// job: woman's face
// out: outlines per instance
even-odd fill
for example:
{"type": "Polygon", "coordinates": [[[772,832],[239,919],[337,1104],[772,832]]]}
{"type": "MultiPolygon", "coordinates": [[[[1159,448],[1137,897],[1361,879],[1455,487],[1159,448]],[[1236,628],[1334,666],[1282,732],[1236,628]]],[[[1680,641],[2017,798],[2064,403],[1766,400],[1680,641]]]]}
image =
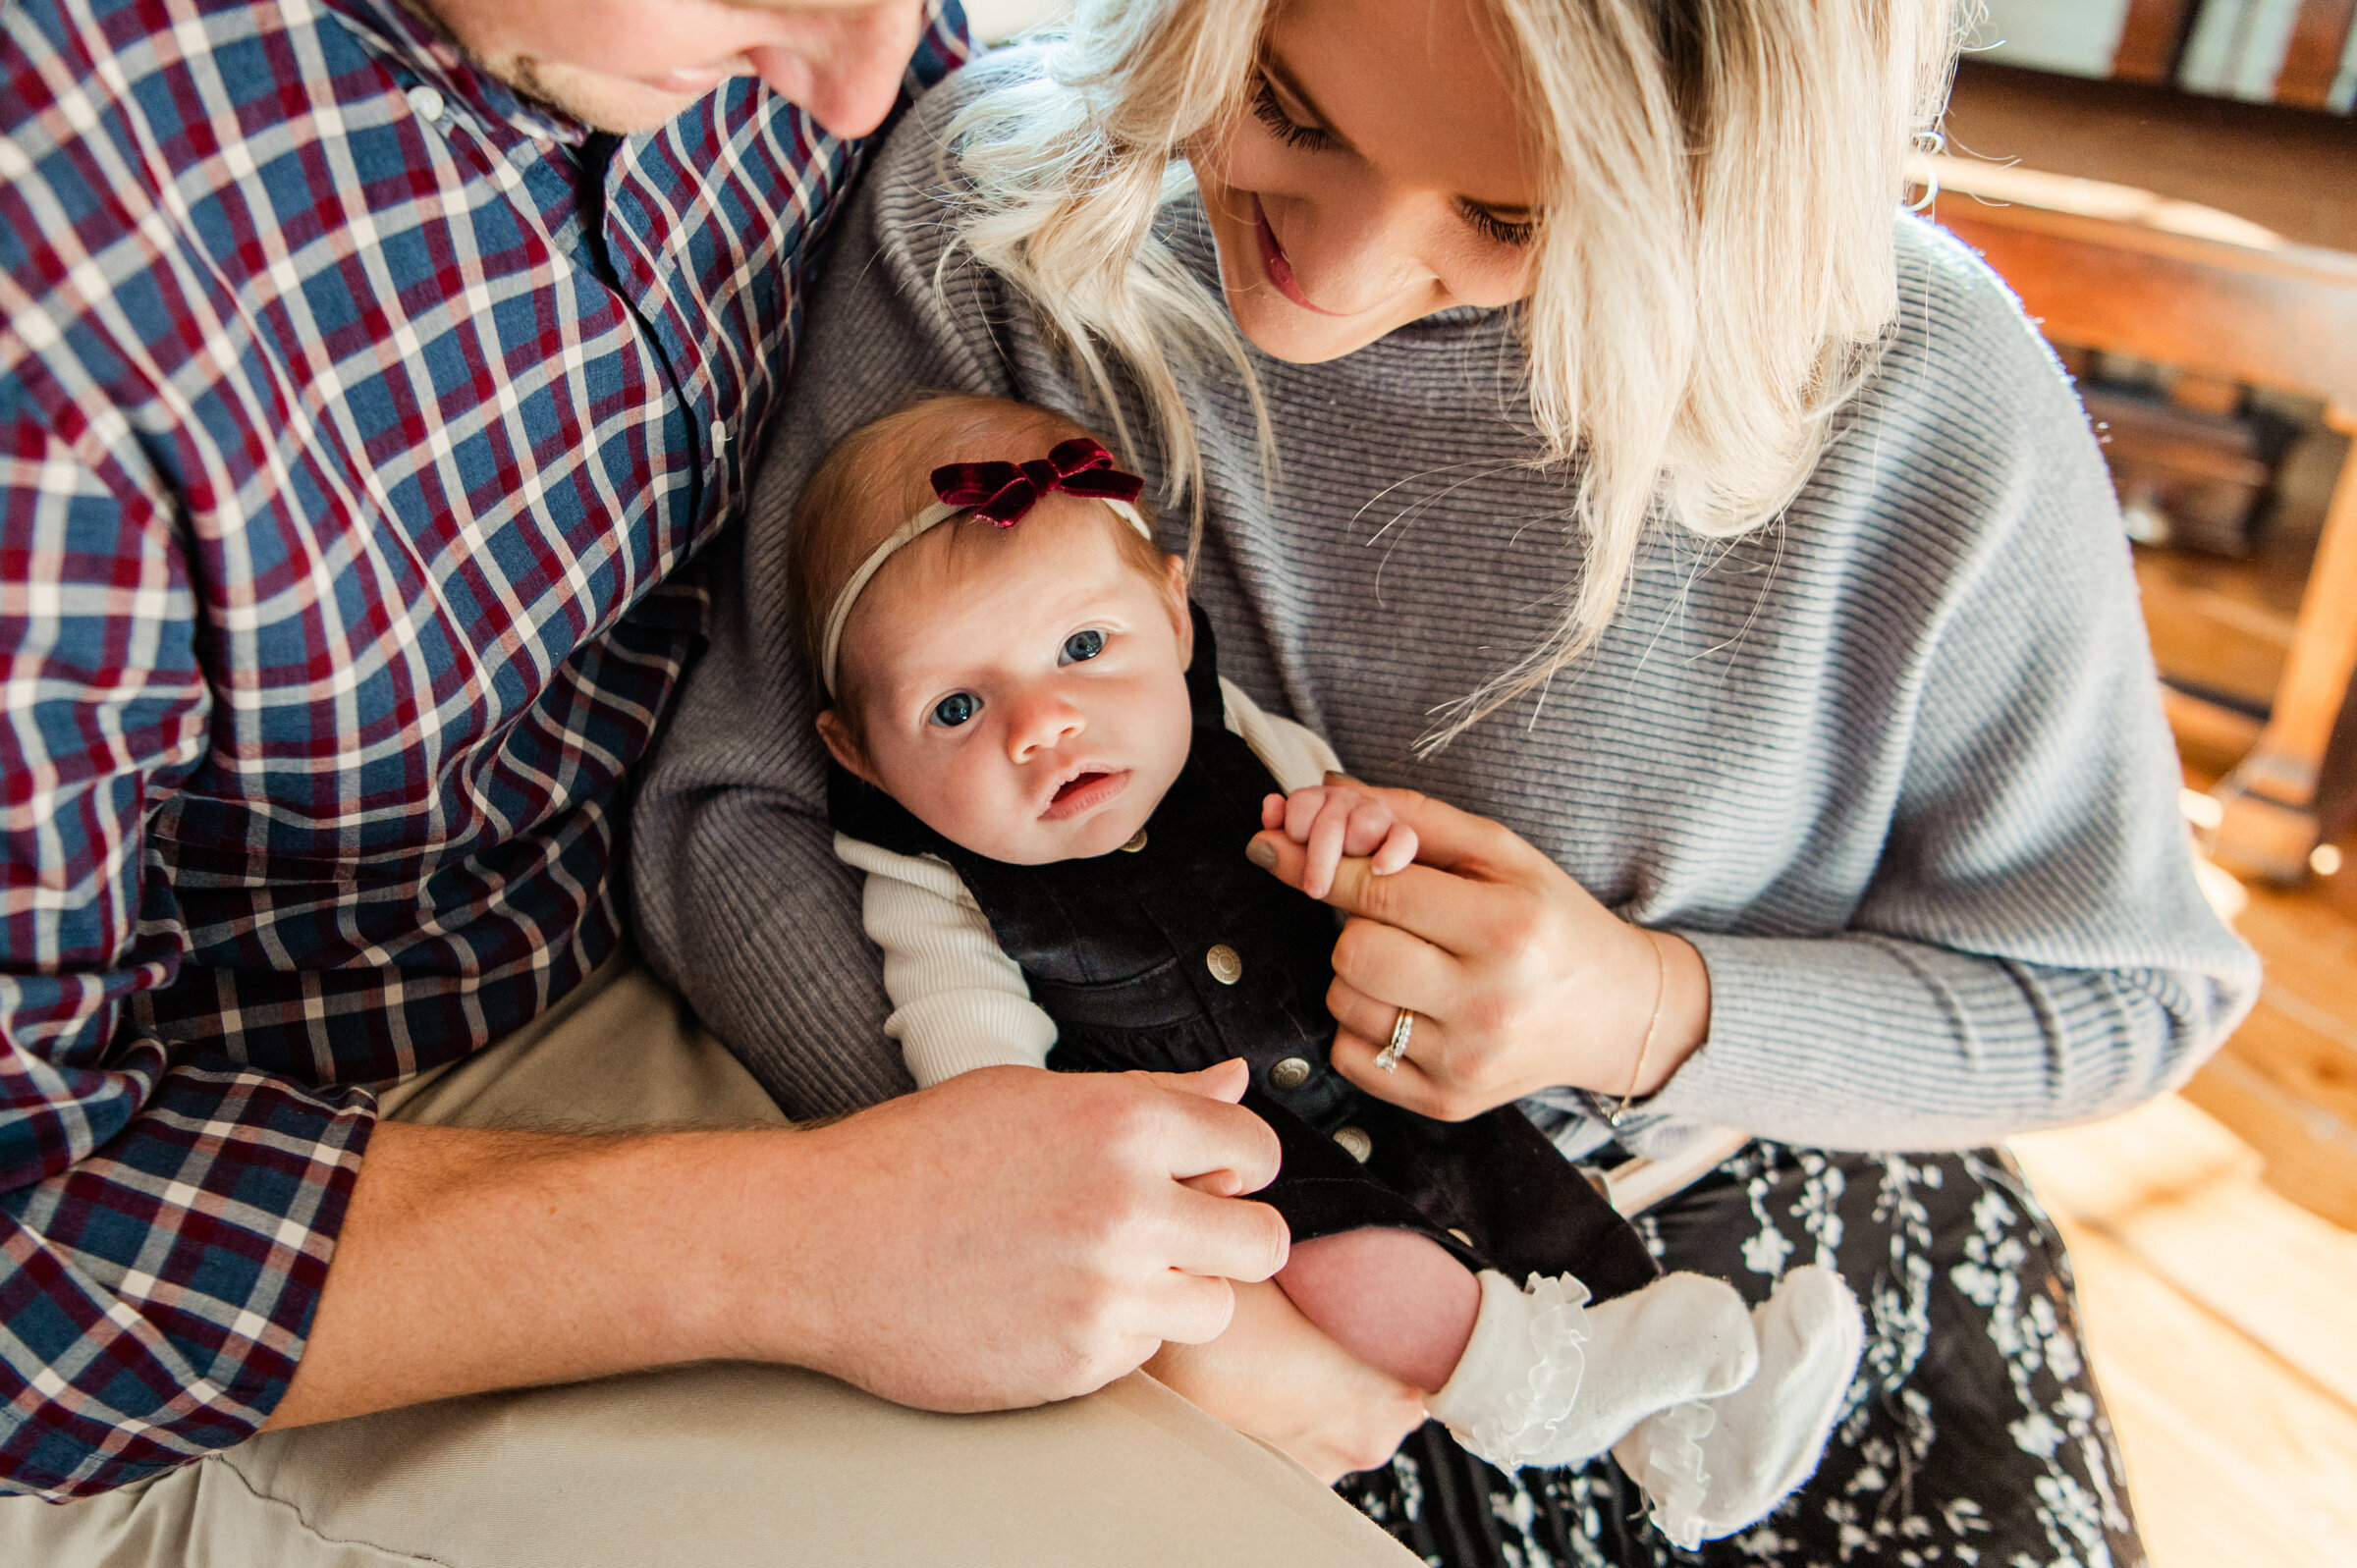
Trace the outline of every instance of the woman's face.
{"type": "Polygon", "coordinates": [[[1192,159],[1218,243],[1225,294],[1239,328],[1261,350],[1283,360],[1314,363],[1352,352],[1407,322],[1454,305],[1502,306],[1526,295],[1540,183],[1533,153],[1524,144],[1507,48],[1479,0],[1281,0],[1250,92],[1250,112],[1193,152],[1192,159]]]}

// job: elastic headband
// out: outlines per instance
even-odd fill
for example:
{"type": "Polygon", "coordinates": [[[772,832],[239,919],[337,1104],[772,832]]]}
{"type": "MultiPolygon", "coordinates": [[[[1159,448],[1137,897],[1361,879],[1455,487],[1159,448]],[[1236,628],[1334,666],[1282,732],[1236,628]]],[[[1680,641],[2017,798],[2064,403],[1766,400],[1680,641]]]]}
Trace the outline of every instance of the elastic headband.
{"type": "Polygon", "coordinates": [[[1074,438],[1056,445],[1047,458],[1019,463],[1002,460],[946,464],[928,476],[938,500],[908,518],[866,557],[842,589],[828,614],[821,645],[821,678],[828,697],[835,698],[839,644],[848,617],[860,594],[889,558],[934,527],[969,511],[1003,528],[1013,526],[1046,494],[1059,491],[1101,501],[1152,544],[1153,532],[1132,503],[1143,489],[1143,479],[1114,468],[1112,455],[1094,439],[1074,438]]]}

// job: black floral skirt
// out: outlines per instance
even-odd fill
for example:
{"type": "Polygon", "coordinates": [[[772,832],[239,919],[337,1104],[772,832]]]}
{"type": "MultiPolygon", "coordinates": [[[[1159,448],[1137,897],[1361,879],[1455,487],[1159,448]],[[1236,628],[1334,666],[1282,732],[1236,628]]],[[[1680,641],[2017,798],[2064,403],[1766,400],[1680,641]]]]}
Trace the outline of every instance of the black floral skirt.
{"type": "Polygon", "coordinates": [[[1759,1525],[1688,1554],[1646,1523],[1642,1494],[1606,1455],[1577,1468],[1504,1474],[1463,1453],[1436,1424],[1413,1434],[1388,1467],[1347,1478],[1337,1490],[1429,1563],[1453,1568],[1666,1568],[1667,1564],[1984,1565],[1994,1568],[2141,1568],[2144,1563],[2111,1430],[2084,1361],[2068,1257],[2010,1158],[1998,1151],[1924,1156],[1834,1154],[1757,1142],[1638,1222],[1663,1265],[1727,1278],[1756,1303],[1789,1268],[1815,1262],[1840,1271],[1868,1316],[1861,1375],[1815,1477],[1759,1525]]]}

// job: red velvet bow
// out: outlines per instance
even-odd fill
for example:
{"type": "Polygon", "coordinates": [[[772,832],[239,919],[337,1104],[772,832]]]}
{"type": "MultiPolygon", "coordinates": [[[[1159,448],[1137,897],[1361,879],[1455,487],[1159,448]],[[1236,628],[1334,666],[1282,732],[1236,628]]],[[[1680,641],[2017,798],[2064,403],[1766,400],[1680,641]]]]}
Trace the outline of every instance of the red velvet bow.
{"type": "Polygon", "coordinates": [[[1004,528],[1014,524],[1046,494],[1058,490],[1083,497],[1131,502],[1142,492],[1143,479],[1114,468],[1112,454],[1095,440],[1080,436],[1056,445],[1047,458],[1017,463],[1005,460],[954,463],[935,468],[929,478],[941,502],[974,509],[977,514],[1004,528]]]}

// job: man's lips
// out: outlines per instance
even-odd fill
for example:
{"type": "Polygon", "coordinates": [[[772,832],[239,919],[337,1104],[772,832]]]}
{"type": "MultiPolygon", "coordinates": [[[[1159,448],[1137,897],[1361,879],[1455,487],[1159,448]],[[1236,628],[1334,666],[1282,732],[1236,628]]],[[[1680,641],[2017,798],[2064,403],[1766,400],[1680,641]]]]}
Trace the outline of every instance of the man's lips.
{"type": "Polygon", "coordinates": [[[1347,313],[1328,310],[1314,304],[1301,290],[1290,266],[1269,224],[1258,197],[1252,196],[1252,208],[1260,255],[1266,275],[1282,295],[1292,303],[1318,314],[1331,317],[1340,317],[1347,313]]]}
{"type": "Polygon", "coordinates": [[[741,63],[733,61],[717,65],[694,68],[677,68],[638,79],[642,84],[663,92],[677,94],[700,94],[710,90],[742,71],[741,63]]]}
{"type": "Polygon", "coordinates": [[[1092,812],[1120,795],[1130,782],[1131,772],[1125,769],[1114,772],[1085,770],[1060,785],[1041,815],[1043,821],[1066,821],[1092,812]]]}

